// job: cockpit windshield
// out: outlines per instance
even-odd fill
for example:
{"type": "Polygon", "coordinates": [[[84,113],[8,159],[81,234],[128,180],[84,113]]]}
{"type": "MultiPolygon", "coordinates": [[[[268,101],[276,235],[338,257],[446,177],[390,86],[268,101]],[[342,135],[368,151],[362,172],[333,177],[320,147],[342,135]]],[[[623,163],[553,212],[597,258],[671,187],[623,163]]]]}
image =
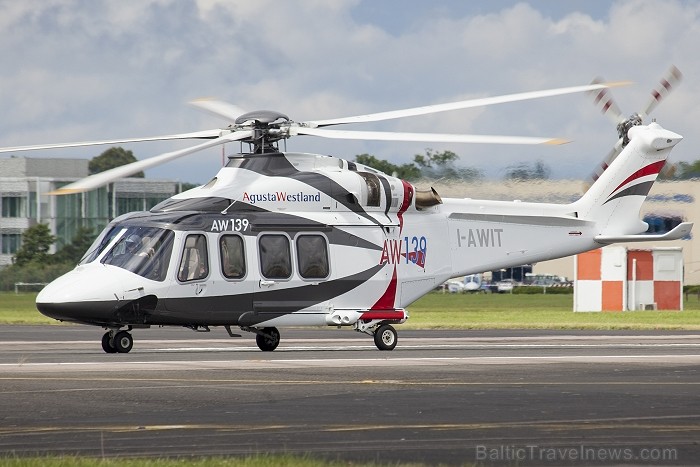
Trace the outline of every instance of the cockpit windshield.
{"type": "Polygon", "coordinates": [[[173,246],[174,233],[169,230],[152,227],[127,227],[110,251],[106,253],[101,262],[105,264],[120,267],[151,280],[160,281],[165,280],[173,246]]]}
{"type": "Polygon", "coordinates": [[[103,251],[120,231],[122,229],[112,225],[110,225],[102,231],[78,263],[80,265],[89,263],[95,260],[103,251]]]}

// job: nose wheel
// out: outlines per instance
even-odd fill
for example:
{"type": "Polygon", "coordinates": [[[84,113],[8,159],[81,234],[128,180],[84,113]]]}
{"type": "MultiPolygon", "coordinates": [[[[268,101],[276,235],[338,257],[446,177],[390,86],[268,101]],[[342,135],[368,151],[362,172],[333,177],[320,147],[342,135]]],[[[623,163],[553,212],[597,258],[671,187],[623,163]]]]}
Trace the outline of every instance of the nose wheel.
{"type": "Polygon", "coordinates": [[[110,330],[103,335],[102,340],[102,348],[107,353],[127,353],[133,348],[133,338],[128,331],[121,331],[115,332],[114,330],[110,330]]]}
{"type": "Polygon", "coordinates": [[[274,351],[279,344],[280,340],[280,334],[276,327],[267,327],[258,331],[256,337],[256,342],[260,350],[265,351],[274,351]]]}

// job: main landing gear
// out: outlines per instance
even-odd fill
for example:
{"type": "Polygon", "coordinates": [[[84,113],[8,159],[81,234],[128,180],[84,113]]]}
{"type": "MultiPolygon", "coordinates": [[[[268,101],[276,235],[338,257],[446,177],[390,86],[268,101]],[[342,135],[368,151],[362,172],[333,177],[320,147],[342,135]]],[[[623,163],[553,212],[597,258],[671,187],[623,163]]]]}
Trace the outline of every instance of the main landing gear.
{"type": "Polygon", "coordinates": [[[111,329],[104,334],[102,338],[102,348],[107,353],[127,353],[133,348],[133,338],[129,332],[125,330],[111,329]]]}
{"type": "Polygon", "coordinates": [[[379,350],[392,350],[396,347],[398,340],[397,332],[392,325],[388,324],[382,324],[375,329],[374,334],[374,340],[375,344],[379,350]]]}
{"type": "Polygon", "coordinates": [[[369,320],[367,321],[361,320],[354,324],[354,330],[373,336],[375,345],[379,350],[386,351],[390,351],[394,349],[398,342],[398,337],[397,332],[391,324],[385,320],[369,320]]]}

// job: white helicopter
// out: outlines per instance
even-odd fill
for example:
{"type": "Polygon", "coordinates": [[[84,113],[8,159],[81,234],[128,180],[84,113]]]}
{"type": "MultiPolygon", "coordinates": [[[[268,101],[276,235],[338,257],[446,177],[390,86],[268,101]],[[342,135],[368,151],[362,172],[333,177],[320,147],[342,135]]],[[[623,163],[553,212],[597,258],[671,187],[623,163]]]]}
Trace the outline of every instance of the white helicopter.
{"type": "Polygon", "coordinates": [[[326,155],[280,152],[278,142],[299,134],[331,138],[518,144],[554,144],[562,141],[543,138],[330,130],[327,126],[376,121],[579,92],[601,92],[611,84],[596,83],[589,85],[509,95],[344,118],[295,123],[282,113],[267,111],[244,113],[238,107],[215,100],[196,101],[195,105],[234,122],[224,129],[157,137],[5,148],[1,152],[171,139],[208,139],[203,143],[93,175],[59,189],[55,194],[83,192],[182,156],[233,141],[249,143],[251,152],[230,156],[227,164],[207,184],[174,196],[145,212],[133,212],[114,219],[101,233],[76,267],[44,288],[35,301],[40,312],[54,319],[104,327],[102,346],[106,353],[128,353],[133,345],[132,329],[154,326],[184,326],[196,331],[209,331],[211,326],[223,326],[233,338],[232,326],[255,333],[259,349],[273,351],[280,342],[279,326],[346,326],[373,336],[378,350],[394,350],[398,340],[394,326],[408,320],[407,306],[449,278],[581,253],[614,242],[679,239],[689,233],[693,225],[685,222],[664,235],[644,235],[648,225],[639,219],[639,209],[670,152],[682,137],[654,123],[644,126],[639,118],[624,134],[630,140],[581,199],[571,204],[560,204],[441,198],[435,190],[417,191],[413,184],[357,163],[326,155]]]}

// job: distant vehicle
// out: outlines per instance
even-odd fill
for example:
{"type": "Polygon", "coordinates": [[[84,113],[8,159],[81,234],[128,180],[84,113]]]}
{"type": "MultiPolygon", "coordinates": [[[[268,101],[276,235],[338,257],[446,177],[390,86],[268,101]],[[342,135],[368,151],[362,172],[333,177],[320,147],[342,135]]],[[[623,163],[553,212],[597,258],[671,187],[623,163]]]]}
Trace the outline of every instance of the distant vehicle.
{"type": "Polygon", "coordinates": [[[470,292],[477,292],[482,291],[482,278],[481,274],[473,274],[465,276],[463,284],[465,288],[465,291],[470,292]]]}
{"type": "Polygon", "coordinates": [[[514,283],[513,279],[504,279],[498,282],[497,283],[497,292],[500,293],[508,293],[512,292],[514,287],[514,283]]]}
{"type": "Polygon", "coordinates": [[[565,277],[549,274],[537,274],[531,276],[529,285],[533,286],[546,287],[571,287],[573,283],[565,277]]]}
{"type": "Polygon", "coordinates": [[[444,285],[447,292],[452,293],[463,293],[467,290],[464,282],[454,279],[446,281],[444,285]]]}

